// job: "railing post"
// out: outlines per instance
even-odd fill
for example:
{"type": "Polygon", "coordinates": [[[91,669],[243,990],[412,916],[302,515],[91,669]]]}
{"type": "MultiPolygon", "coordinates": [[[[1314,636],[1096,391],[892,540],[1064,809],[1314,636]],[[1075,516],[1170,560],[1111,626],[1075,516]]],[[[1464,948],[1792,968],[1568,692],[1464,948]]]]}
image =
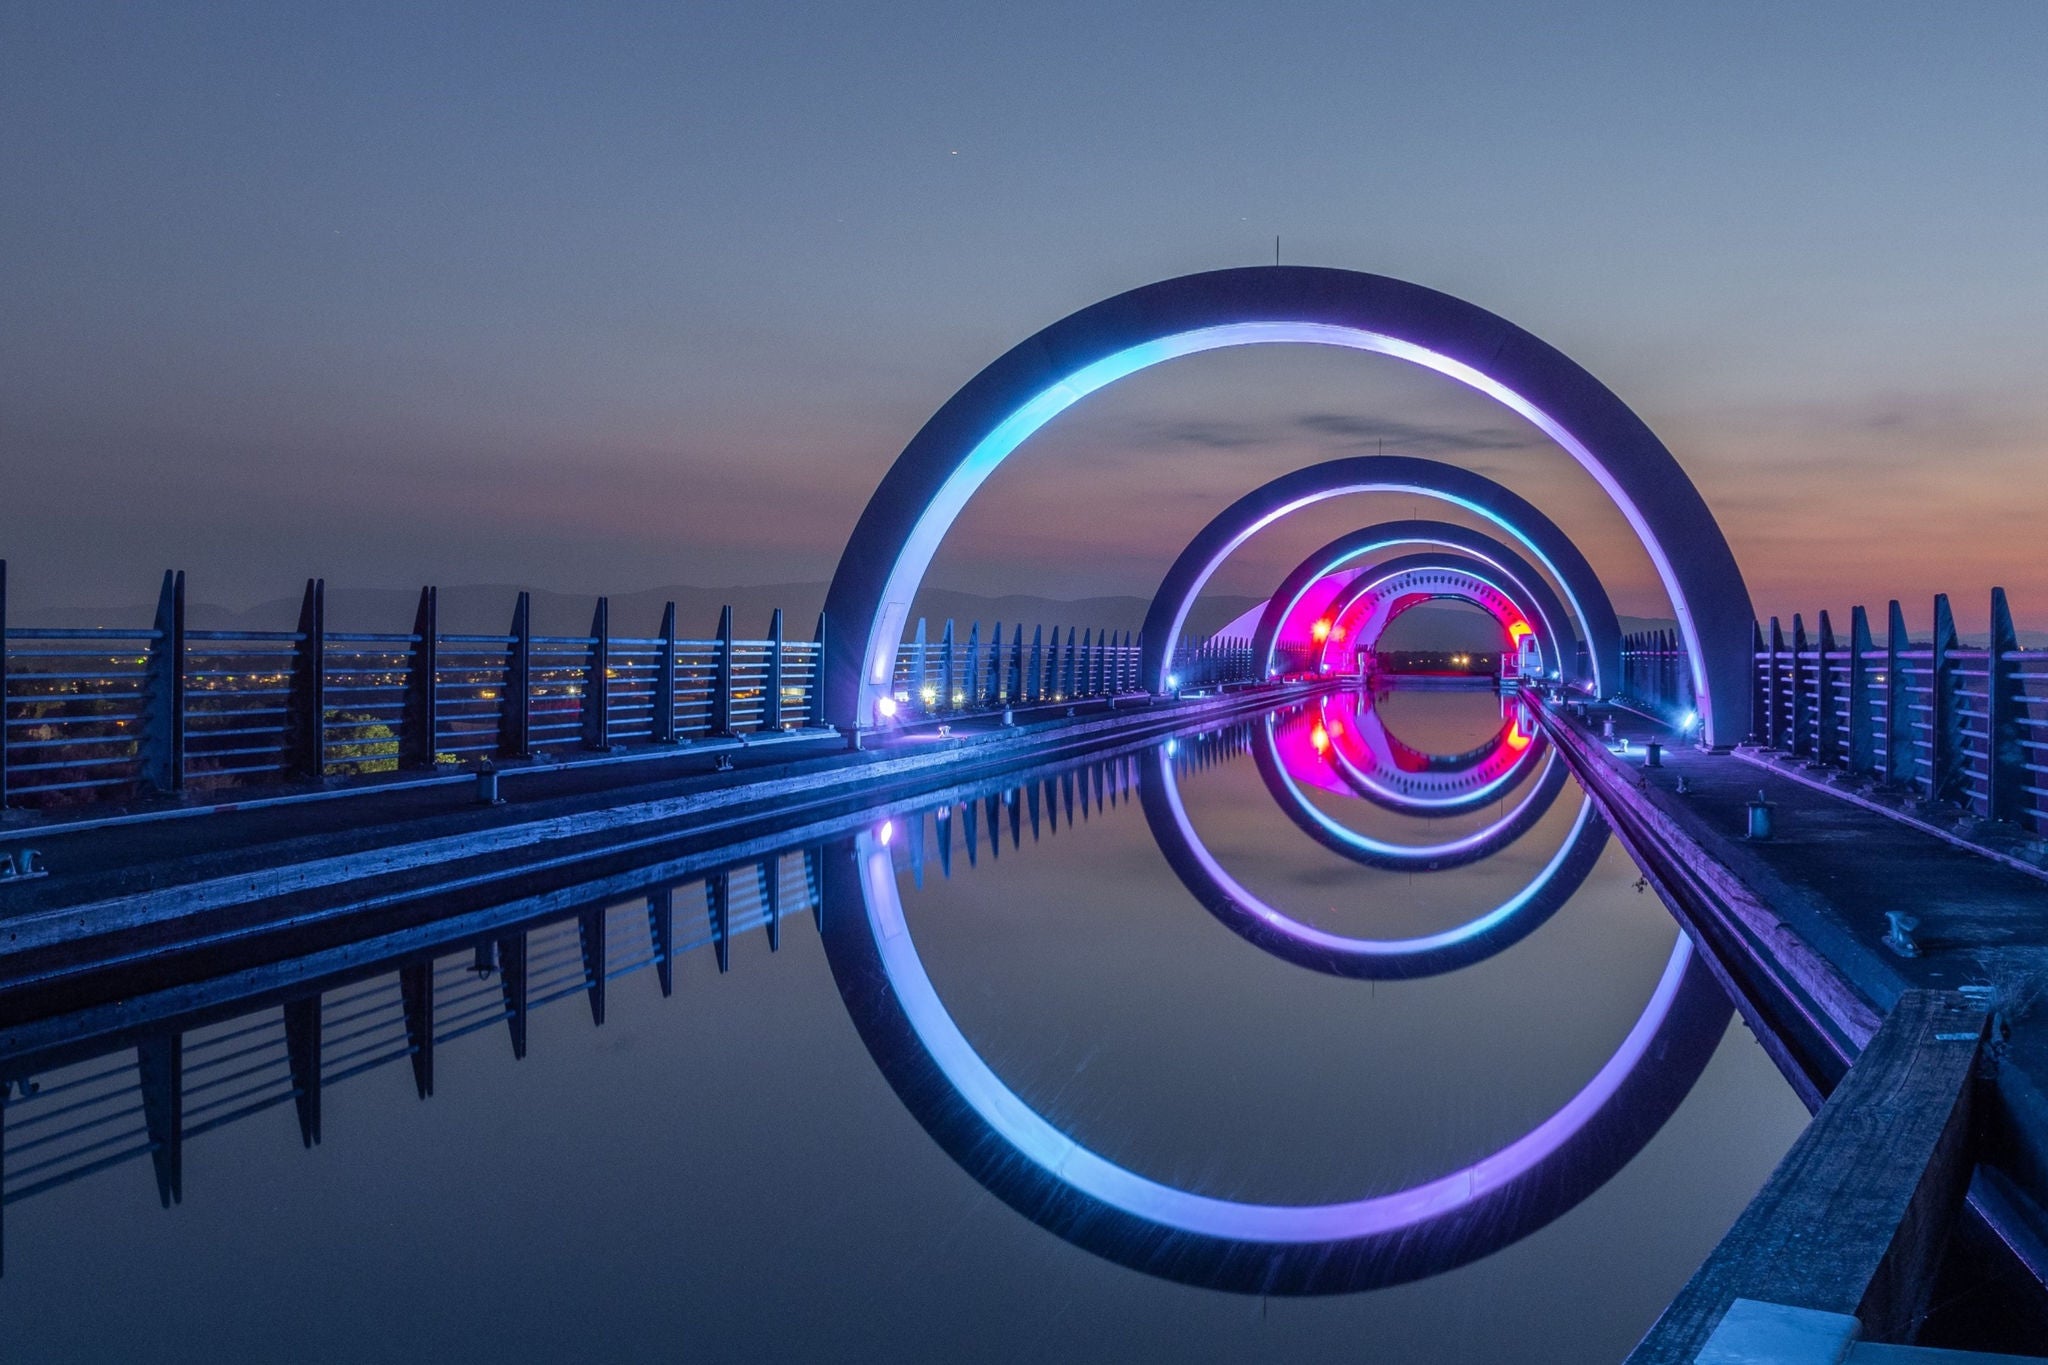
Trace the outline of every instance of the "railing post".
{"type": "Polygon", "coordinates": [[[530,593],[523,591],[518,594],[513,621],[509,633],[511,639],[501,700],[499,754],[508,758],[525,758],[530,753],[531,652],[530,593]]]}
{"type": "Polygon", "coordinates": [[[1807,736],[1810,709],[1805,679],[1805,665],[1809,642],[1805,630],[1802,614],[1795,612],[1793,626],[1791,676],[1790,752],[1797,757],[1811,753],[1807,736]]]}
{"type": "Polygon", "coordinates": [[[732,733],[732,705],[734,649],[733,616],[732,608],[728,605],[722,608],[717,633],[709,731],[713,737],[730,737],[732,733]]]}
{"type": "Polygon", "coordinates": [[[1818,630],[1818,665],[1814,706],[1816,719],[1815,730],[1815,761],[1824,764],[1838,763],[1841,756],[1841,746],[1839,742],[1837,693],[1831,656],[1838,648],[1829,613],[1824,609],[1819,613],[1818,630]]]}
{"type": "Polygon", "coordinates": [[[1780,700],[1782,677],[1784,638],[1779,619],[1774,616],[1770,619],[1768,648],[1769,654],[1767,691],[1768,699],[1765,736],[1767,747],[1774,749],[1783,748],[1783,710],[1780,700]]]}
{"type": "Polygon", "coordinates": [[[8,803],[7,740],[6,718],[8,689],[7,684],[7,565],[5,559],[0,559],[0,812],[4,812],[8,803]]]}
{"type": "Polygon", "coordinates": [[[414,639],[409,649],[401,731],[399,765],[401,769],[430,769],[435,766],[438,742],[438,621],[437,588],[428,585],[422,589],[412,630],[414,639]]]}
{"type": "Polygon", "coordinates": [[[593,750],[607,750],[611,748],[609,725],[610,713],[610,646],[608,598],[600,595],[596,603],[589,633],[591,642],[587,653],[581,712],[583,747],[593,750]]]}
{"type": "Polygon", "coordinates": [[[1886,652],[1886,726],[1887,732],[1885,777],[1889,783],[1909,785],[1916,781],[1917,753],[1914,745],[1910,682],[1901,655],[1911,646],[1900,603],[1895,599],[1889,601],[1886,652]]]}
{"type": "Polygon", "coordinates": [[[815,648],[812,667],[809,673],[810,682],[806,717],[808,726],[822,729],[825,725],[825,711],[824,662],[826,653],[827,621],[825,615],[821,612],[818,619],[814,637],[815,648]]]}
{"type": "Polygon", "coordinates": [[[909,690],[920,707],[924,706],[924,693],[929,681],[929,654],[926,618],[920,616],[917,621],[913,643],[911,672],[913,676],[909,690]]]}
{"type": "Polygon", "coordinates": [[[676,743],[675,702],[678,667],[678,650],[675,602],[666,603],[659,631],[660,645],[656,665],[652,699],[651,736],[654,743],[676,743]]]}
{"type": "Polygon", "coordinates": [[[1003,642],[1001,621],[997,620],[994,625],[985,666],[982,700],[984,705],[992,707],[999,703],[1001,687],[1001,658],[1003,642]]]}
{"type": "Polygon", "coordinates": [[[956,649],[954,621],[949,617],[945,623],[941,641],[941,691],[939,702],[941,708],[950,710],[955,706],[956,680],[956,649]]]}
{"type": "Polygon", "coordinates": [[[140,775],[144,784],[159,794],[181,793],[185,784],[185,580],[183,571],[165,571],[154,621],[155,634],[144,670],[140,775]]]}
{"type": "Polygon", "coordinates": [[[1868,655],[1875,649],[1866,609],[1859,605],[1852,609],[1848,707],[1847,765],[1852,771],[1869,772],[1876,769],[1875,710],[1869,692],[1869,672],[1868,655]]]}
{"type": "Polygon", "coordinates": [[[1985,819],[2012,822],[2025,809],[2026,757],[2020,720],[2026,713],[2026,699],[2013,655],[2020,646],[2004,588],[1994,587],[1991,594],[1990,627],[1987,655],[1987,793],[1985,819]]]}
{"type": "Polygon", "coordinates": [[[1947,594],[1937,594],[1934,600],[1934,627],[1931,651],[1930,686],[1930,733],[1932,760],[1928,788],[1928,798],[1933,802],[1956,796],[1967,804],[1959,700],[1959,678],[1952,653],[1960,646],[1947,594]]]}
{"type": "Polygon", "coordinates": [[[324,773],[325,667],[324,580],[308,578],[297,623],[298,640],[294,646],[284,733],[284,764],[287,777],[317,781],[324,773]]]}
{"type": "MultiPolygon", "coordinates": [[[[782,609],[777,608],[772,611],[769,635],[769,654],[766,673],[766,694],[761,725],[764,730],[780,731],[784,728],[782,713],[784,666],[784,634],[782,609]]],[[[923,621],[920,617],[920,675],[923,668],[923,621]]]]}
{"type": "Polygon", "coordinates": [[[1769,689],[1769,676],[1765,644],[1761,623],[1752,620],[1752,713],[1750,739],[1752,743],[1765,741],[1768,731],[1769,689]]]}

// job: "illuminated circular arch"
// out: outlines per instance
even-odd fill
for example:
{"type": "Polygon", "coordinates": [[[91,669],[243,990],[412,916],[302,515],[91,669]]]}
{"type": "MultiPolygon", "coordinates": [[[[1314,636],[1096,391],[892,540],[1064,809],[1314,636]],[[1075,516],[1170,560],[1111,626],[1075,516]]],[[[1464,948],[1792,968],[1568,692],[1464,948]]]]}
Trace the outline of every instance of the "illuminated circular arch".
{"type": "MultiPolygon", "coordinates": [[[[1485,533],[1448,522],[1418,519],[1387,522],[1340,536],[1305,557],[1281,582],[1254,630],[1251,656],[1261,670],[1271,669],[1273,650],[1286,644],[1304,607],[1312,604],[1320,581],[1386,549],[1413,544],[1453,551],[1453,556],[1405,555],[1372,568],[1381,572],[1436,563],[1466,567],[1476,563],[1493,571],[1495,589],[1517,600],[1517,606],[1538,628],[1539,637],[1565,677],[1575,672],[1578,640],[1563,603],[1531,563],[1507,545],[1485,533]]],[[[1315,603],[1315,609],[1327,619],[1342,619],[1337,603],[1344,601],[1346,590],[1367,581],[1363,572],[1335,593],[1328,604],[1315,603]]]]}
{"type": "MultiPolygon", "coordinates": [[[[1571,782],[1570,771],[1555,749],[1540,739],[1529,751],[1540,764],[1533,789],[1503,817],[1476,831],[1428,844],[1407,844],[1381,839],[1337,821],[1310,800],[1302,785],[1306,778],[1281,750],[1274,716],[1253,725],[1251,751],[1262,782],[1281,811],[1312,840],[1347,860],[1388,870],[1415,872],[1442,870],[1482,861],[1515,842],[1551,809],[1571,782]]],[[[1337,788],[1362,797],[1341,775],[1336,778],[1337,788]]],[[[1335,770],[1335,757],[1326,750],[1316,756],[1335,770]]]]}
{"type": "MultiPolygon", "coordinates": [[[[1417,555],[1398,565],[1385,565],[1368,572],[1368,591],[1353,603],[1363,608],[1366,615],[1351,628],[1351,638],[1340,643],[1377,645],[1393,622],[1410,611],[1432,601],[1453,600],[1476,606],[1490,616],[1503,633],[1505,646],[1516,647],[1523,636],[1534,636],[1546,657],[1555,658],[1559,647],[1532,611],[1517,600],[1512,585],[1503,586],[1488,566],[1457,564],[1441,557],[1417,555]]],[[[1316,667],[1324,665],[1330,644],[1341,642],[1332,637],[1324,640],[1316,652],[1316,667]]]]}
{"type": "Polygon", "coordinates": [[[969,1042],[937,993],[907,927],[888,849],[871,831],[826,848],[821,866],[827,960],[856,1030],[905,1107],[958,1164],[999,1198],[1057,1235],[1118,1263],[1181,1282],[1262,1295],[1333,1293],[1406,1282],[1486,1256],[1563,1214],[1625,1166],[1678,1107],[1712,1057],[1733,1010],[1682,931],[1641,1015],[1604,1065],[1557,1112],[1492,1155],[1419,1185],[1342,1202],[1311,1205],[1260,1204],[1197,1194],[1125,1169],[1069,1137],[1007,1086],[969,1042]]]}
{"type": "MultiPolygon", "coordinates": [[[[1646,424],[1591,374],[1536,337],[1480,307],[1424,287],[1381,276],[1328,268],[1274,266],[1213,271],[1149,284],[1084,308],[1020,343],[968,381],[919,431],[886,474],[856,523],[828,591],[824,699],[827,720],[850,729],[874,722],[918,585],[946,531],[981,483],[1024,440],[1082,397],[1137,371],[1172,358],[1229,346],[1283,343],[1325,344],[1378,353],[1421,365],[1485,393],[1535,425],[1593,475],[1634,529],[1670,597],[1690,661],[1706,741],[1731,744],[1749,730],[1752,609],[1740,571],[1710,511],[1682,469],[1646,424]]],[[[1146,633],[1147,681],[1160,692],[1185,608],[1146,633]]],[[[1618,686],[1619,675],[1598,661],[1602,687],[1618,686]]],[[[1265,521],[1293,509],[1282,504],[1265,521]]]]}
{"type": "MultiPolygon", "coordinates": [[[[1339,589],[1328,605],[1327,613],[1337,630],[1342,630],[1353,643],[1361,637],[1357,625],[1347,624],[1352,616],[1380,586],[1375,580],[1379,570],[1375,569],[1361,574],[1339,589]]],[[[1546,652],[1546,664],[1576,657],[1577,641],[1568,632],[1561,641],[1540,624],[1535,631],[1546,652]]],[[[1533,620],[1540,622],[1548,620],[1540,595],[1528,594],[1528,605],[1534,608],[1533,620]]],[[[1511,597],[1523,592],[1521,584],[1512,580],[1500,589],[1511,597]]],[[[1334,639],[1325,642],[1317,660],[1319,666],[1327,655],[1330,645],[1339,642],[1334,639]]],[[[1568,675],[1569,665],[1558,670],[1561,676],[1568,675]]],[[[1390,570],[1396,566],[1391,562],[1383,568],[1390,570]]],[[[1413,556],[1415,561],[1423,561],[1425,556],[1413,556]]],[[[1419,562],[1414,567],[1425,567],[1419,562]]]]}
{"type": "Polygon", "coordinates": [[[1558,581],[1586,642],[1596,688],[1603,695],[1620,684],[1621,631],[1610,600],[1597,574],[1563,530],[1527,501],[1495,481],[1456,466],[1406,456],[1362,456],[1328,461],[1286,473],[1251,491],[1218,513],[1191,541],[1169,569],[1151,603],[1143,627],[1141,677],[1162,682],[1188,611],[1213,573],[1232,552],[1258,530],[1293,511],[1330,498],[1358,493],[1404,492],[1449,502],[1485,517],[1523,546],[1558,581]]]}

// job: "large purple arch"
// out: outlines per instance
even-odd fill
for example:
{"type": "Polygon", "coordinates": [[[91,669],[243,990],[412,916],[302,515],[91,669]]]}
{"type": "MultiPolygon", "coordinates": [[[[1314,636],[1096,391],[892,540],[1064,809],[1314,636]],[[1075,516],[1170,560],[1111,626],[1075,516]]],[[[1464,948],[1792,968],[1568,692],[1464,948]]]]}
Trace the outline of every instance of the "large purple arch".
{"type": "MultiPolygon", "coordinates": [[[[1538,426],[1596,478],[1634,528],[1671,598],[1690,657],[1706,742],[1730,744],[1748,732],[1751,603],[1734,557],[1699,493],[1655,434],[1600,381],[1547,343],[1482,308],[1436,291],[1387,277],[1327,268],[1274,266],[1225,270],[1161,281],[1102,301],[1056,322],[988,365],[933,415],[885,475],[850,536],[828,592],[825,704],[827,719],[850,729],[873,721],[919,583],[948,527],[987,475],[1032,433],[1083,396],[1160,361],[1226,346],[1283,343],[1327,344],[1385,354],[1433,369],[1487,394],[1538,426]]],[[[1154,688],[1161,690],[1178,623],[1145,640],[1154,688]]]]}

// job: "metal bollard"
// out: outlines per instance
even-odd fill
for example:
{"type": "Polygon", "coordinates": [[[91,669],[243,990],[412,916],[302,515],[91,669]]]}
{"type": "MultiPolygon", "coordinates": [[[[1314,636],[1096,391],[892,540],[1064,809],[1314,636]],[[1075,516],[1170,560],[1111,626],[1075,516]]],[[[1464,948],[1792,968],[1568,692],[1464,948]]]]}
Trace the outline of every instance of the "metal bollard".
{"type": "Polygon", "coordinates": [[[476,771],[475,799],[477,804],[488,805],[500,804],[502,799],[499,794],[499,775],[493,763],[488,758],[480,761],[476,771]]]}
{"type": "Polygon", "coordinates": [[[1602,727],[1602,738],[1610,741],[1615,738],[1614,720],[1611,713],[1603,716],[1602,727]]]}
{"type": "Polygon", "coordinates": [[[1889,925],[1889,931],[1883,940],[1884,946],[1902,957],[1912,958],[1920,955],[1920,951],[1911,934],[1919,925],[1918,918],[1904,912],[1889,911],[1885,914],[1889,925]]]}
{"type": "Polygon", "coordinates": [[[1647,742],[1645,766],[1649,768],[1659,768],[1663,767],[1662,756],[1662,746],[1660,742],[1653,740],[1647,742]]]}
{"type": "Polygon", "coordinates": [[[1773,834],[1772,812],[1775,804],[1770,802],[1760,789],[1757,798],[1746,803],[1748,818],[1747,838],[1760,841],[1770,839],[1773,834]]]}

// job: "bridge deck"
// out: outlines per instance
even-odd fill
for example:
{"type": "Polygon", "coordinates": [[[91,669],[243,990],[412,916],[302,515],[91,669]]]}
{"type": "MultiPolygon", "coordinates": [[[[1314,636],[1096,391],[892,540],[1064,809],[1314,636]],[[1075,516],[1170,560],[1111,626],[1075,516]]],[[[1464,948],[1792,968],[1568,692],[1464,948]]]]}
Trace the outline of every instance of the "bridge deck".
{"type": "Polygon", "coordinates": [[[1618,708],[1594,708],[1574,719],[1546,707],[1546,721],[1615,817],[1615,824],[1711,956],[1760,1040],[1813,1108],[1830,1092],[1905,992],[1989,986],[2007,1035],[1992,1048],[1997,1064],[1979,1134],[1980,1179],[1972,1187],[1972,1203],[2038,1273],[2048,1252],[2042,1209],[2048,1206],[2048,1022],[2037,1006],[2048,993],[2048,881],[1967,849],[1741,755],[1703,753],[1643,716],[1618,708]],[[1913,916],[1911,957],[1889,946],[1889,911],[1913,916]],[[1771,803],[1772,837],[1748,839],[1749,804],[1760,797],[1771,803]],[[1660,768],[1646,767],[1646,743],[1655,738],[1665,745],[1660,768]],[[1604,743],[1598,727],[1611,715],[1616,740],[1604,743]]]}

